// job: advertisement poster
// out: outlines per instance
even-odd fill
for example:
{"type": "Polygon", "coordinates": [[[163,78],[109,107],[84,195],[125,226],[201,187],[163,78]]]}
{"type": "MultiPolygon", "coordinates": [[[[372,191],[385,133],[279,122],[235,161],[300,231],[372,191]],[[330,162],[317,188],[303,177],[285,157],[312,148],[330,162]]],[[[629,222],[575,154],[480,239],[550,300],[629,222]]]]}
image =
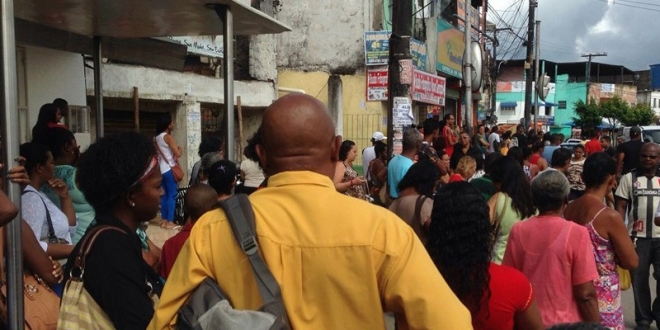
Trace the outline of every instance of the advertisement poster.
{"type": "Polygon", "coordinates": [[[426,71],[427,51],[426,44],[418,40],[411,38],[410,43],[410,51],[413,58],[413,65],[418,69],[422,71],[426,71]]]}
{"type": "Polygon", "coordinates": [[[450,24],[442,19],[438,18],[437,28],[438,34],[436,70],[441,72],[462,79],[462,66],[465,49],[464,35],[450,24]]]}
{"type": "Polygon", "coordinates": [[[389,56],[389,37],[391,33],[390,31],[368,31],[364,33],[365,51],[365,65],[369,66],[378,65],[387,65],[389,56]]]}
{"type": "Polygon", "coordinates": [[[443,106],[445,105],[445,101],[446,79],[429,73],[417,70],[414,70],[413,76],[413,83],[411,87],[412,100],[430,104],[443,106]]]}
{"type": "Polygon", "coordinates": [[[393,127],[404,127],[412,125],[414,118],[412,110],[412,102],[410,98],[406,97],[393,97],[393,127]]]}
{"type": "Polygon", "coordinates": [[[388,95],[388,67],[376,67],[372,68],[367,68],[367,101],[387,101],[388,95]]]}

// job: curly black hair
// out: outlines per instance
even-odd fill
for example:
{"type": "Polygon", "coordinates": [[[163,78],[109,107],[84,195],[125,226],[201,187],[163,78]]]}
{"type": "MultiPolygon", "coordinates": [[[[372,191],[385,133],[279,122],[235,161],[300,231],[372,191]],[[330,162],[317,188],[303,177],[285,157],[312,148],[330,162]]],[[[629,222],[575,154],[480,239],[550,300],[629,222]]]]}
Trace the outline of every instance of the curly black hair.
{"type": "Polygon", "coordinates": [[[86,199],[94,208],[97,214],[109,213],[119,198],[132,188],[140,190],[141,184],[134,185],[143,174],[149,161],[156,156],[156,151],[152,140],[136,132],[126,132],[104,137],[93,144],[81,155],[78,165],[77,178],[78,187],[83,193],[86,199]]]}
{"type": "Polygon", "coordinates": [[[405,188],[414,187],[417,193],[428,197],[432,197],[435,191],[436,184],[440,178],[440,172],[437,166],[430,160],[426,159],[419,161],[411,166],[397,186],[397,191],[402,192],[405,188]]]}
{"type": "Polygon", "coordinates": [[[436,194],[432,211],[428,240],[426,246],[431,258],[451,289],[473,315],[477,315],[482,308],[486,308],[491,294],[489,287],[490,278],[489,269],[495,228],[490,222],[488,205],[479,190],[469,183],[462,181],[444,185],[436,194]]]}
{"type": "Polygon", "coordinates": [[[39,112],[36,124],[32,128],[32,139],[38,138],[41,133],[48,127],[48,123],[53,123],[57,122],[56,114],[58,109],[54,104],[50,103],[45,103],[47,104],[42,105],[39,112]]]}
{"type": "Polygon", "coordinates": [[[524,172],[522,167],[518,161],[511,157],[505,156],[494,162],[491,169],[490,176],[493,182],[501,184],[500,191],[504,193],[510,197],[513,208],[521,219],[525,219],[535,214],[536,210],[533,203],[529,179],[524,172]]]}

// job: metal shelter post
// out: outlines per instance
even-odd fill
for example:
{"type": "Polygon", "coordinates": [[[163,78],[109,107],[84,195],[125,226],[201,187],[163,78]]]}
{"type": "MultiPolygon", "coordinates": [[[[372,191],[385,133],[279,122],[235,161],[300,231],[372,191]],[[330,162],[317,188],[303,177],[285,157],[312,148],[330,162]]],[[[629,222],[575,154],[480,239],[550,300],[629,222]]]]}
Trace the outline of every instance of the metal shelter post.
{"type": "Polygon", "coordinates": [[[95,95],[96,117],[96,141],[104,136],[104,119],[102,85],[102,77],[101,73],[102,63],[102,41],[100,36],[94,36],[94,91],[95,95]]]}
{"type": "MultiPolygon", "coordinates": [[[[18,150],[19,142],[19,133],[15,126],[18,121],[16,54],[14,16],[14,0],[0,0],[2,22],[0,24],[2,43],[2,92],[0,109],[3,113],[2,134],[2,146],[5,151],[5,169],[11,168],[13,161],[19,154],[18,150]]],[[[8,313],[8,329],[24,330],[23,289],[23,264],[21,246],[21,222],[18,216],[7,225],[6,238],[7,242],[6,259],[7,289],[8,313]]],[[[20,201],[21,194],[20,187],[5,180],[3,184],[5,190],[12,201],[20,201]]]]}
{"type": "Polygon", "coordinates": [[[235,160],[234,139],[234,62],[234,51],[233,46],[234,32],[233,27],[234,21],[230,6],[219,5],[215,5],[214,9],[222,21],[224,34],[223,37],[223,53],[224,51],[223,66],[224,94],[225,111],[225,117],[224,121],[226,125],[225,130],[225,155],[228,160],[235,160]]]}

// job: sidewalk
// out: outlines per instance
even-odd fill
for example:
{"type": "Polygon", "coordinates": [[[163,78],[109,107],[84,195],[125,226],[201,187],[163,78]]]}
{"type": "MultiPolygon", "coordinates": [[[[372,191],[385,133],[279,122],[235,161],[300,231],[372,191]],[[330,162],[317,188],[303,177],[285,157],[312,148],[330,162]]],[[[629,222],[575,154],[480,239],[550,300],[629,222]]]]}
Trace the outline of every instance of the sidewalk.
{"type": "Polygon", "coordinates": [[[149,222],[149,226],[146,230],[147,235],[152,242],[157,246],[161,248],[166,240],[175,235],[180,231],[178,230],[162,228],[159,225],[159,217],[157,220],[153,220],[149,222]]]}

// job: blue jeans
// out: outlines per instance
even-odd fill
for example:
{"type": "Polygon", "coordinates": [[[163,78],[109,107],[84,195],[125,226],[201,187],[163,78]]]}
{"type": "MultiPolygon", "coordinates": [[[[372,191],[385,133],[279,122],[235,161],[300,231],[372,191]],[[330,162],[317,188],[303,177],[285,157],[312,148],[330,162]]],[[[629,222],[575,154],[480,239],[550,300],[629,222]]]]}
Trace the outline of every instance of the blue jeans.
{"type": "Polygon", "coordinates": [[[647,329],[654,320],[656,324],[660,324],[660,285],[656,289],[656,298],[651,304],[651,298],[649,280],[650,265],[653,265],[653,277],[657,282],[660,278],[660,238],[637,238],[636,249],[639,259],[639,265],[637,269],[631,271],[632,286],[634,294],[635,308],[635,320],[638,329],[647,329]]]}
{"type": "Polygon", "coordinates": [[[178,185],[174,178],[172,171],[171,170],[162,174],[162,187],[164,190],[164,194],[161,198],[161,217],[167,221],[172,222],[174,218],[175,204],[176,194],[177,196],[178,185]]]}

